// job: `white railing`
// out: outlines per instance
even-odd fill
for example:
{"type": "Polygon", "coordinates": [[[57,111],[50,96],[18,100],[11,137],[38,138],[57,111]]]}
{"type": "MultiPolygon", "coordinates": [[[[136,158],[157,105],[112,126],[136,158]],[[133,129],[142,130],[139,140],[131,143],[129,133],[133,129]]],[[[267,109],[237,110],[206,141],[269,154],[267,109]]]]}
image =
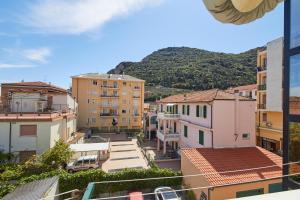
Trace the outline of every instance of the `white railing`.
{"type": "Polygon", "coordinates": [[[162,118],[161,119],[163,118],[174,119],[179,119],[180,118],[180,114],[176,114],[166,113],[158,113],[158,118],[162,118]]]}
{"type": "Polygon", "coordinates": [[[174,133],[164,134],[162,131],[158,130],[157,132],[157,136],[160,140],[165,141],[178,141],[180,138],[180,134],[178,133],[174,133]]]}

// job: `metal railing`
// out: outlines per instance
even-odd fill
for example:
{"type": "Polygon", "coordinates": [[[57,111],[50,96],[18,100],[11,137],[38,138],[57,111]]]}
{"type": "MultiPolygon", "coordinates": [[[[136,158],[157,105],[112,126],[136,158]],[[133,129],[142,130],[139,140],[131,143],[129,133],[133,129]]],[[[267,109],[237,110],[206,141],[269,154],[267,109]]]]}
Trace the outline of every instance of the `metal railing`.
{"type": "Polygon", "coordinates": [[[120,96],[118,95],[113,95],[101,94],[100,97],[114,98],[118,98],[120,96]]]}
{"type": "Polygon", "coordinates": [[[258,89],[259,91],[266,90],[266,84],[261,84],[263,85],[258,85],[258,89]]]}
{"type": "Polygon", "coordinates": [[[266,109],[266,104],[258,104],[258,109],[266,109]]]}

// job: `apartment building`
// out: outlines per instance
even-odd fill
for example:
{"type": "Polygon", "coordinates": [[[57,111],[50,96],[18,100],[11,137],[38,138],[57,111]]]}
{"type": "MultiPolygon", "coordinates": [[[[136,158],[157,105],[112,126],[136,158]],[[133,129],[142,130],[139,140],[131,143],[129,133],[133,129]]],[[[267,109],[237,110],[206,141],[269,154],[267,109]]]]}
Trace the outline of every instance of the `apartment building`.
{"type": "Polygon", "coordinates": [[[169,148],[174,150],[185,147],[198,148],[227,148],[255,146],[255,100],[243,97],[217,89],[212,90],[200,91],[172,96],[162,99],[158,102],[160,105],[158,116],[157,145],[158,150],[163,149],[163,153],[166,153],[168,147],[169,148]]]}
{"type": "Polygon", "coordinates": [[[246,85],[234,87],[229,88],[225,91],[235,94],[238,94],[240,96],[246,97],[254,99],[258,98],[257,97],[257,84],[249,84],[251,85],[246,85]]]}
{"type": "Polygon", "coordinates": [[[282,154],[283,144],[283,133],[282,135],[283,125],[282,97],[283,89],[282,91],[283,73],[283,38],[279,38],[270,42],[266,45],[266,50],[258,52],[257,61],[257,88],[258,86],[257,101],[257,145],[275,153],[282,154]]]}
{"type": "Polygon", "coordinates": [[[41,82],[21,82],[19,83],[8,83],[2,84],[2,98],[3,108],[0,112],[0,147],[2,151],[12,153],[16,155],[18,161],[24,161],[33,155],[42,153],[48,149],[54,146],[56,141],[62,139],[67,142],[74,140],[76,136],[76,131],[77,123],[76,118],[77,108],[77,104],[70,95],[69,96],[66,90],[50,84],[41,82]]]}
{"type": "Polygon", "coordinates": [[[87,74],[84,74],[72,77],[72,94],[78,103],[79,117],[78,125],[81,127],[95,128],[103,132],[114,132],[119,130],[138,129],[143,128],[142,123],[144,108],[144,80],[141,80],[128,75],[104,74],[91,73],[87,74]]]}

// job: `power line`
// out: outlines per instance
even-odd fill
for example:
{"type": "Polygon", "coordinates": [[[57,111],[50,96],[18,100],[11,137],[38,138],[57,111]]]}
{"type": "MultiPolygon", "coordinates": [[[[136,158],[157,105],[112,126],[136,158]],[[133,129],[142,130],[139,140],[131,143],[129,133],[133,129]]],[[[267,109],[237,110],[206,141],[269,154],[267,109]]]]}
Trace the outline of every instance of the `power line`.
{"type": "MultiPolygon", "coordinates": [[[[199,187],[189,188],[174,190],[176,192],[186,191],[202,189],[209,189],[213,188],[218,187],[230,186],[239,184],[240,183],[236,183],[232,184],[222,184],[213,186],[209,186],[199,187]]],[[[285,175],[269,178],[267,178],[259,180],[254,181],[240,182],[244,184],[247,183],[252,183],[264,181],[276,179],[292,176],[295,176],[300,175],[300,173],[295,173],[293,174],[285,175]]],[[[108,197],[102,198],[90,199],[93,200],[103,200],[110,199],[127,198],[131,196],[129,195],[123,195],[125,196],[108,197]]],[[[155,193],[153,191],[152,193],[147,193],[141,195],[143,196],[151,195],[155,195],[155,193]]]]}
{"type": "Polygon", "coordinates": [[[170,179],[178,178],[191,177],[208,175],[221,174],[232,173],[250,171],[262,169],[265,169],[275,167],[279,167],[287,165],[295,164],[299,164],[300,162],[300,161],[296,161],[298,162],[293,162],[285,163],[281,165],[273,165],[265,166],[261,167],[244,169],[238,170],[225,171],[217,172],[206,173],[194,174],[177,176],[161,177],[146,178],[136,179],[118,180],[111,181],[107,181],[93,182],[94,184],[98,184],[115,183],[126,182],[145,181],[151,180],[170,179]]]}

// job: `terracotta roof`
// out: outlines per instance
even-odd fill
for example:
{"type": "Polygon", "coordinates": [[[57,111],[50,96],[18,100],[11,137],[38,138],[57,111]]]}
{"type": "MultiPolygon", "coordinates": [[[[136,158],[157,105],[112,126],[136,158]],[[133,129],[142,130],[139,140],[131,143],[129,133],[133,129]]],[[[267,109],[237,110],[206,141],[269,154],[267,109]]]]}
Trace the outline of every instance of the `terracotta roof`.
{"type": "Polygon", "coordinates": [[[225,91],[232,92],[233,92],[237,90],[241,92],[242,91],[251,91],[257,89],[257,84],[253,84],[249,85],[245,85],[236,87],[229,88],[228,90],[225,91]]]}
{"type": "MultiPolygon", "coordinates": [[[[190,92],[192,93],[180,94],[176,95],[167,97],[156,102],[161,103],[189,103],[206,102],[210,102],[216,100],[233,100],[237,97],[234,94],[217,89],[211,89],[213,90],[200,91],[190,92]]],[[[244,97],[239,97],[239,99],[246,100],[251,100],[251,99],[244,97]]]]}
{"type": "Polygon", "coordinates": [[[202,148],[197,149],[193,148],[183,149],[182,152],[195,167],[199,169],[199,173],[203,173],[208,175],[204,175],[208,182],[211,186],[215,186],[227,184],[236,184],[246,182],[254,181],[258,181],[267,178],[274,178],[282,175],[282,159],[281,157],[262,148],[258,147],[248,147],[246,148],[226,148],[222,149],[202,148]],[[215,172],[239,170],[270,166],[271,165],[278,165],[273,167],[269,168],[253,170],[249,171],[244,171],[232,173],[228,173],[224,174],[215,172]],[[207,173],[216,173],[216,174],[207,174],[207,173]]]}
{"type": "Polygon", "coordinates": [[[15,87],[13,86],[22,87],[33,87],[46,88],[56,90],[63,92],[67,92],[68,91],[64,89],[54,85],[47,83],[39,81],[35,82],[24,82],[8,83],[2,83],[1,86],[4,87],[15,87]]]}

